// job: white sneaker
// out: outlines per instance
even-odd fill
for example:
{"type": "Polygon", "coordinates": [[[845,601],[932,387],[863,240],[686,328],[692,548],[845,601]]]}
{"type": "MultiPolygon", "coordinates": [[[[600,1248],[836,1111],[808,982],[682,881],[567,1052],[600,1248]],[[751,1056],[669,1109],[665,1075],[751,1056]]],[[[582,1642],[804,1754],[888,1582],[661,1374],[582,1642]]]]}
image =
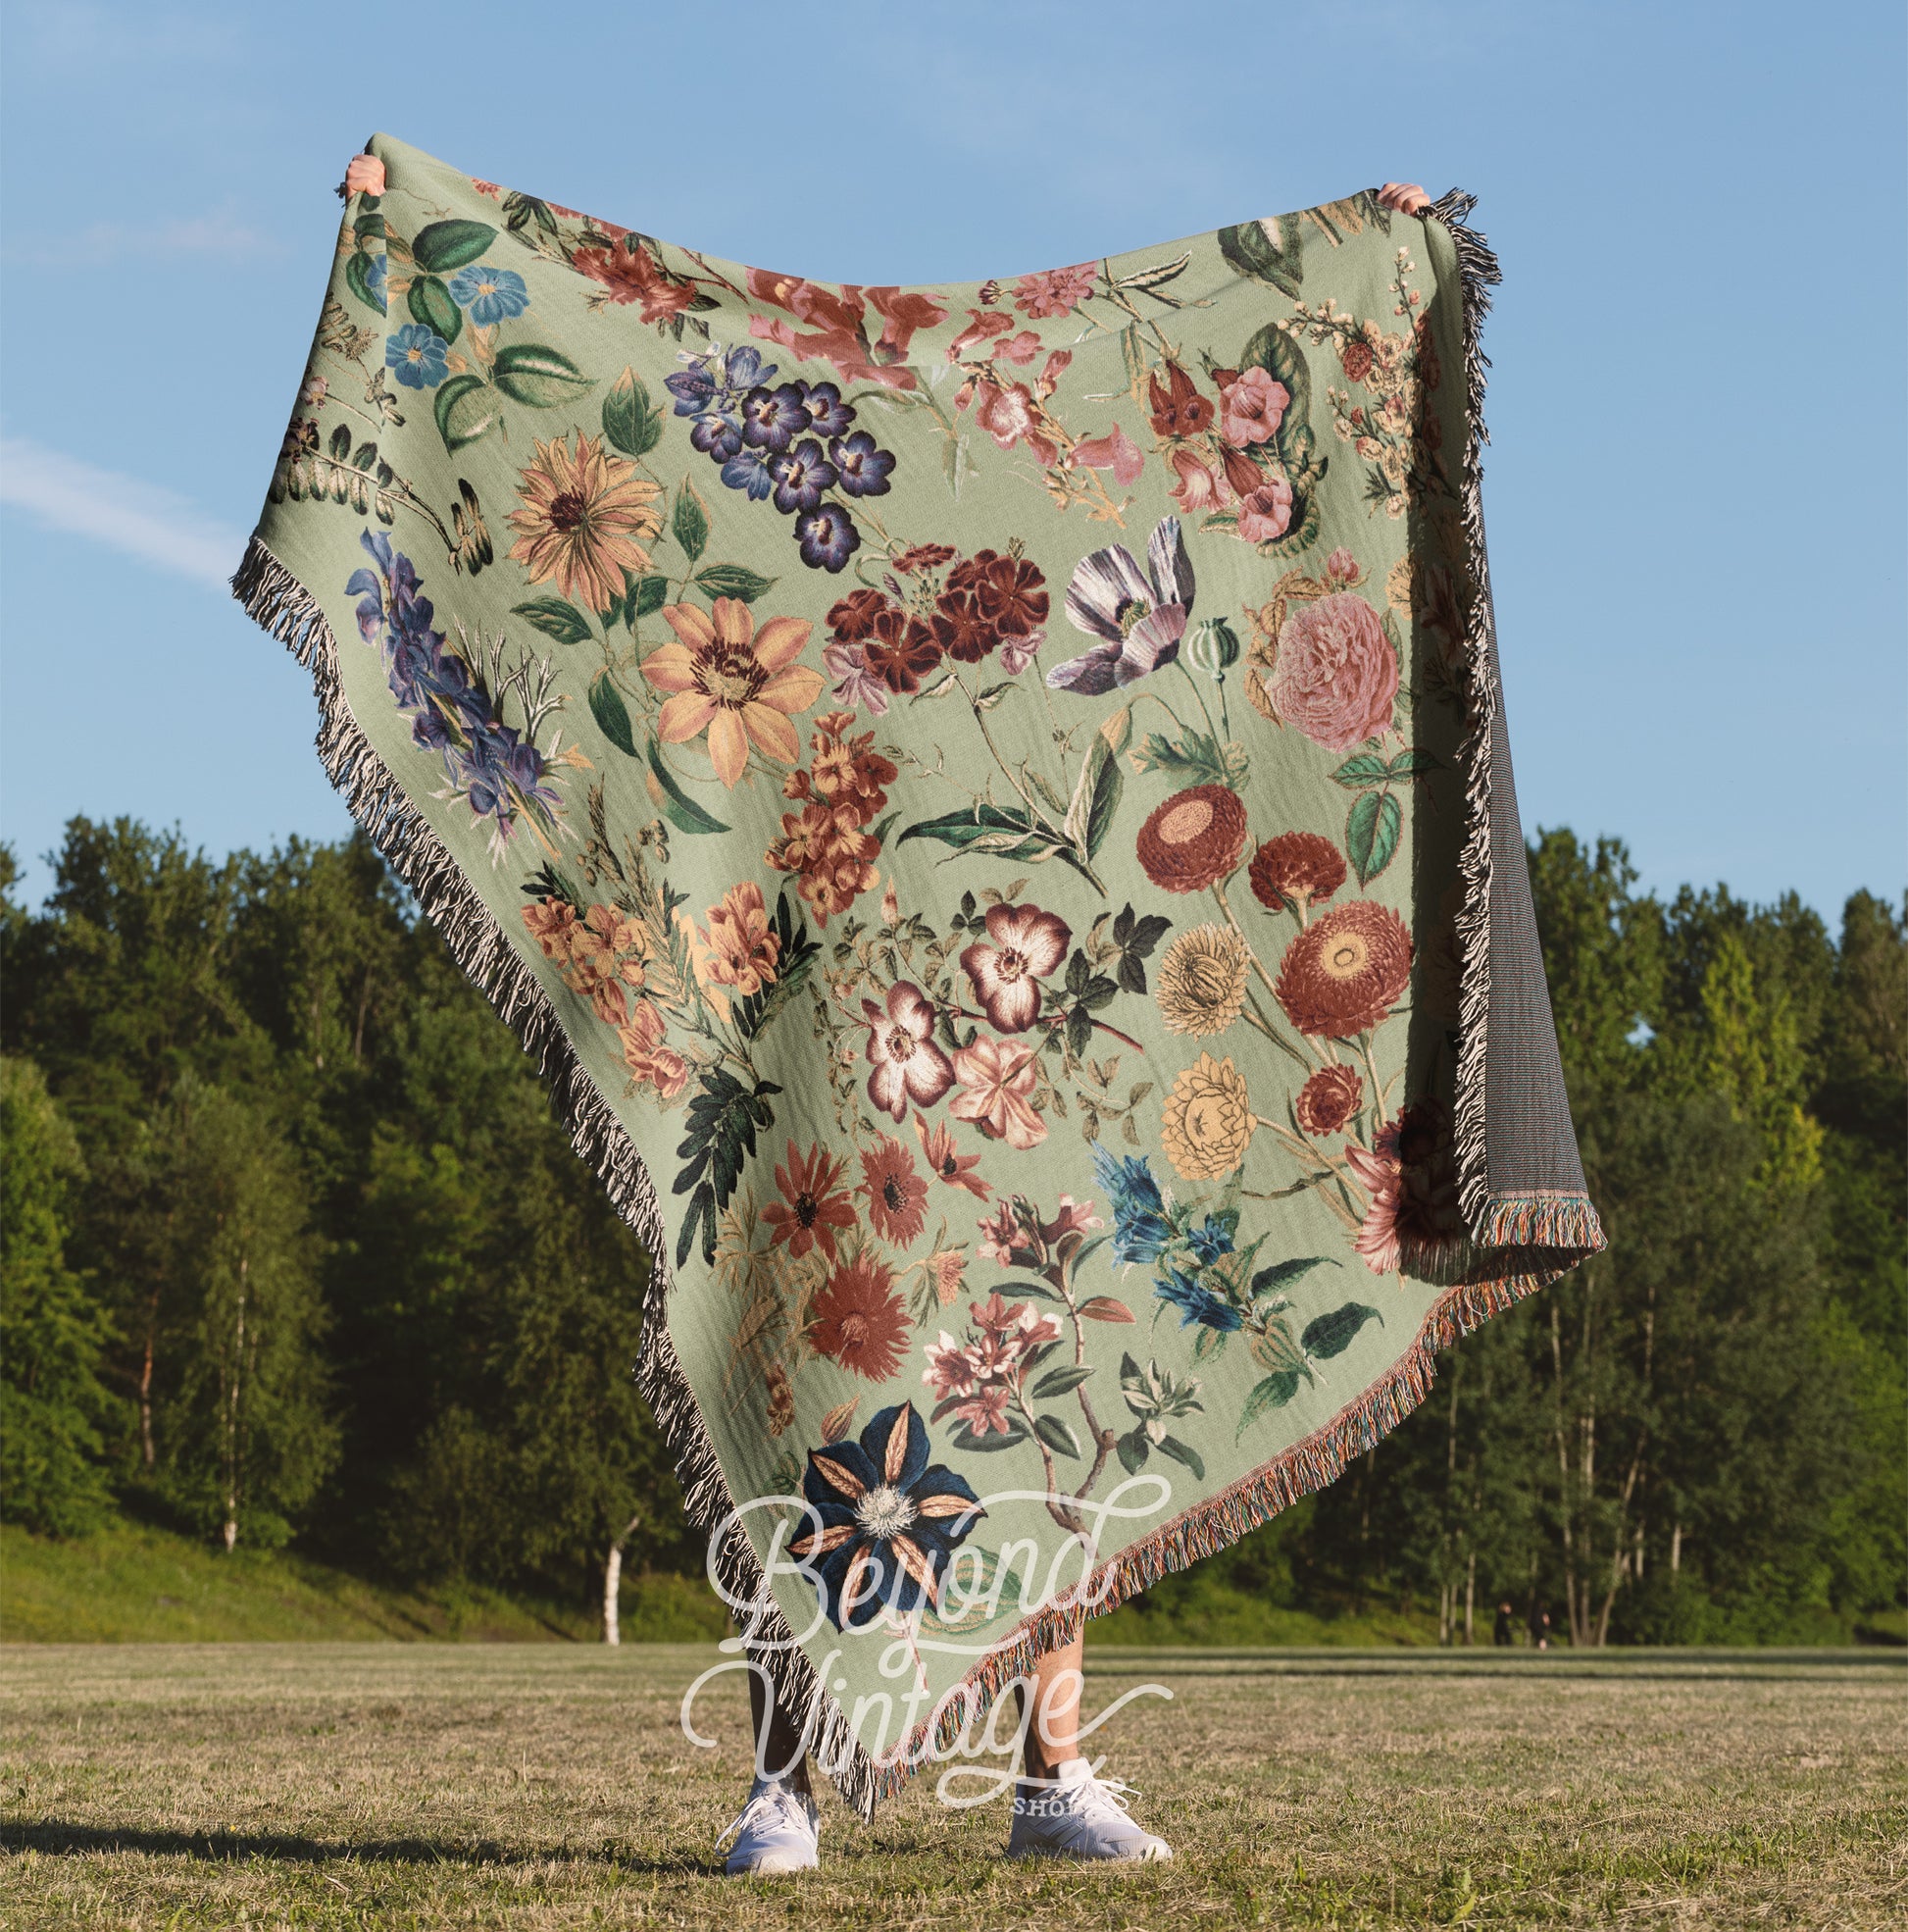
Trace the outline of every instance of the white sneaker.
{"type": "Polygon", "coordinates": [[[755,1777],[748,1801],[741,1813],[717,1837],[718,1846],[732,1832],[740,1833],[726,1861],[728,1875],[778,1874],[815,1868],[819,1861],[819,1812],[811,1794],[799,1792],[784,1779],[755,1777]]]}
{"type": "Polygon", "coordinates": [[[1083,1860],[1158,1861],[1173,1858],[1172,1849],[1165,1841],[1144,1831],[1128,1814],[1125,1794],[1136,1789],[1120,1781],[1095,1778],[1085,1757],[1076,1757],[1060,1763],[1052,1780],[1022,1778],[1017,1785],[1008,1856],[1050,1856],[1083,1860]]]}

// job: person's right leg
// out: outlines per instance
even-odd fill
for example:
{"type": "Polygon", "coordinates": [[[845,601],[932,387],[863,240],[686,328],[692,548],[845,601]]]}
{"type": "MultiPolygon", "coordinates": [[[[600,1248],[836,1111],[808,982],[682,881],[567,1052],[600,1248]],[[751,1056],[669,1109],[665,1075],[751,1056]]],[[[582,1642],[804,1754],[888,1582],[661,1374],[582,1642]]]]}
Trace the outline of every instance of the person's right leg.
{"type": "Polygon", "coordinates": [[[819,1861],[819,1814],[813,1796],[801,1727],[771,1693],[761,1670],[752,1668],[749,1673],[751,1713],[756,1768],[747,1805],[728,1828],[739,1833],[725,1865],[730,1875],[786,1873],[815,1867],[819,1861]]]}

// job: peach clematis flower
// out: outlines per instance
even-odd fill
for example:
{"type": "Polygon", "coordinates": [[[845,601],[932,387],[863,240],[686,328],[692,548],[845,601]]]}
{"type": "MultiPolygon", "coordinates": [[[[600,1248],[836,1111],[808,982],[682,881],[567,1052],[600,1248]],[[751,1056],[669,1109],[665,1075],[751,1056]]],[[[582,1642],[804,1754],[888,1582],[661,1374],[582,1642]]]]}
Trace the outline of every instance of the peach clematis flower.
{"type": "Polygon", "coordinates": [[[666,604],[661,613],[676,635],[676,641],[661,645],[640,664],[642,673],[656,688],[670,693],[659,716],[659,735],[664,742],[680,743],[706,733],[717,777],[731,789],[743,775],[750,745],[780,764],[794,765],[800,756],[799,740],[789,719],[810,707],[825,689],[823,674],[796,663],[813,628],[807,620],[772,617],[757,633],[750,608],[738,598],[717,597],[709,614],[688,603],[666,604]]]}
{"type": "Polygon", "coordinates": [[[1046,1124],[1030,1102],[1037,1083],[1033,1051],[983,1036],[953,1054],[953,1070],[963,1089],[948,1105],[951,1115],[977,1125],[985,1137],[1003,1139],[1014,1148],[1025,1152],[1046,1139],[1046,1124]]]}

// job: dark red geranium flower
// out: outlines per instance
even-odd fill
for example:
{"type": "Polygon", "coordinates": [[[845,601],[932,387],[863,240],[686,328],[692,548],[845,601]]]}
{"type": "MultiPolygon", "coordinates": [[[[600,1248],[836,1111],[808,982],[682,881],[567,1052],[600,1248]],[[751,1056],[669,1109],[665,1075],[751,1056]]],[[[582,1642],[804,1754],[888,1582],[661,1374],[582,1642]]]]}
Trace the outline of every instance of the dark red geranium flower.
{"type": "Polygon", "coordinates": [[[936,639],[949,657],[965,663],[979,663],[999,646],[1000,633],[982,611],[978,597],[973,592],[943,591],[937,600],[931,627],[936,639]]]}
{"type": "Polygon", "coordinates": [[[911,545],[893,560],[893,568],[898,574],[907,575],[917,571],[933,569],[953,558],[956,553],[951,546],[929,542],[911,545]]]}
{"type": "Polygon", "coordinates": [[[880,592],[872,588],[859,588],[834,603],[828,612],[827,621],[835,637],[843,642],[860,641],[874,634],[877,619],[887,606],[887,600],[880,592]]]}
{"type": "Polygon", "coordinates": [[[864,644],[866,666],[899,694],[920,689],[922,680],[940,662],[943,649],[926,624],[890,604],[878,615],[873,633],[864,644]]]}
{"type": "Polygon", "coordinates": [[[1046,622],[1050,606],[1042,573],[1029,560],[1002,555],[993,559],[986,576],[976,588],[981,612],[990,619],[1003,636],[1025,636],[1046,622]]]}

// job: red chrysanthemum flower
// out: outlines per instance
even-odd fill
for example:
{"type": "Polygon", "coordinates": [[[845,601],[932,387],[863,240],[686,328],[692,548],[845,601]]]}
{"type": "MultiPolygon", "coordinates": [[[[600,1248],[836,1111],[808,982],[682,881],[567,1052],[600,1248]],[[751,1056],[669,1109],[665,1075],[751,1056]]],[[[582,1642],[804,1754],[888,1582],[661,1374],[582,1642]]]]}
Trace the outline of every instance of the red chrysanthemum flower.
{"type": "Polygon", "coordinates": [[[1358,1110],[1363,1094],[1363,1082],[1356,1070],[1348,1066],[1333,1065],[1312,1073],[1297,1096],[1294,1111],[1299,1127],[1308,1134],[1320,1137],[1339,1133],[1358,1110]]]}
{"type": "Polygon", "coordinates": [[[1296,1030],[1314,1037],[1347,1038],[1370,1029],[1383,1020],[1408,984],[1412,957],[1411,939],[1399,915],[1372,901],[1356,900],[1323,914],[1292,941],[1284,955],[1274,991],[1296,1030]]]}
{"type": "Polygon", "coordinates": [[[904,1248],[912,1245],[924,1228],[927,1183],[916,1170],[912,1156],[902,1144],[884,1136],[877,1149],[861,1153],[865,1179],[859,1191],[869,1201],[869,1221],[878,1237],[904,1248]]]}
{"type": "Polygon", "coordinates": [[[912,1324],[900,1296],[893,1292],[891,1270],[867,1257],[838,1269],[812,1302],[808,1338],[818,1352],[870,1381],[884,1382],[896,1374],[912,1324]]]}
{"type": "Polygon", "coordinates": [[[1173,794],[1146,819],[1136,839],[1136,852],[1143,869],[1155,885],[1178,893],[1203,890],[1227,876],[1237,864],[1246,837],[1246,810],[1235,792],[1222,785],[1202,785],[1173,794]]]}
{"type": "Polygon", "coordinates": [[[1344,859],[1331,840],[1312,833],[1288,832],[1261,844],[1251,864],[1248,875],[1254,895],[1271,911],[1289,906],[1303,914],[1309,906],[1329,900],[1345,880],[1347,871],[1344,859]]]}
{"type": "Polygon", "coordinates": [[[852,1227],[856,1216],[847,1195],[838,1189],[846,1161],[828,1154],[816,1143],[805,1156],[799,1154],[792,1140],[787,1144],[787,1165],[775,1168],[776,1178],[783,1198],[766,1205],[762,1217],[775,1229],[772,1245],[787,1244],[793,1257],[801,1257],[818,1244],[832,1261],[836,1256],[835,1229],[852,1227]]]}

